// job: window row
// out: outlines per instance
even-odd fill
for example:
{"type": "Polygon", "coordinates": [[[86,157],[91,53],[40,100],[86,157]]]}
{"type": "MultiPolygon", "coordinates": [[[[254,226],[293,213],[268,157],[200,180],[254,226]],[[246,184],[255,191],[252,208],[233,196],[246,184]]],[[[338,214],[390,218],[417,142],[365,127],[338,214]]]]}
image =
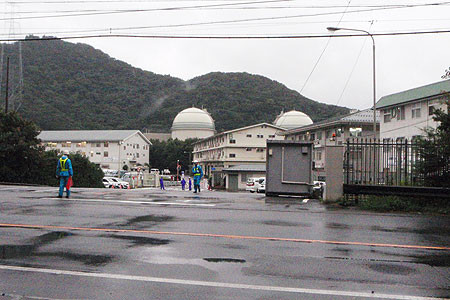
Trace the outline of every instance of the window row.
{"type": "MultiPolygon", "coordinates": [[[[396,107],[391,109],[385,110],[383,110],[383,121],[384,123],[388,123],[395,119],[399,121],[401,120],[405,120],[405,106],[399,106],[401,107],[396,107]]],[[[420,103],[416,103],[412,105],[411,110],[411,119],[414,119],[421,118],[422,114],[422,104],[420,103]]],[[[428,115],[431,116],[435,113],[436,109],[434,105],[429,105],[428,108],[428,115]]]]}

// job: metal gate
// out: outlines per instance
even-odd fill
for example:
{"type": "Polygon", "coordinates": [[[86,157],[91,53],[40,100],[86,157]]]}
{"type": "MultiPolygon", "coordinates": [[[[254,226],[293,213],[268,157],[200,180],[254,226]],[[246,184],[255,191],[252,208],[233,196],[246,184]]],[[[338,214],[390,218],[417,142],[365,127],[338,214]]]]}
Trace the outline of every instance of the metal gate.
{"type": "MultiPolygon", "coordinates": [[[[377,139],[349,139],[346,143],[346,148],[344,158],[344,193],[349,194],[375,194],[408,195],[414,196],[433,195],[439,197],[450,197],[450,189],[437,187],[428,187],[424,186],[424,178],[431,174],[424,174],[419,172],[417,166],[423,162],[419,145],[405,140],[395,142],[387,141],[381,142],[377,139]]],[[[439,164],[439,160],[434,163],[439,164]]]]}

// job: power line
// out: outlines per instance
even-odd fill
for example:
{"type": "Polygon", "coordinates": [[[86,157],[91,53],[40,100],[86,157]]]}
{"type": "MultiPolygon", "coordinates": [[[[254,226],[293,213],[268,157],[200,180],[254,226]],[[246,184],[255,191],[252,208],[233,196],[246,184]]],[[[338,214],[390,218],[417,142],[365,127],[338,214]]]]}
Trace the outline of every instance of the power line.
{"type": "Polygon", "coordinates": [[[221,4],[201,5],[191,6],[177,7],[159,8],[143,9],[121,10],[116,10],[100,12],[77,13],[73,14],[62,14],[56,15],[36,16],[26,17],[8,18],[0,19],[1,20],[29,19],[55,18],[66,17],[90,16],[97,15],[108,15],[115,14],[132,13],[136,13],[156,11],[169,11],[190,9],[211,8],[216,7],[220,7],[242,5],[249,5],[267,3],[290,2],[295,0],[267,0],[263,1],[244,2],[221,4]]]}
{"type": "MultiPolygon", "coordinates": [[[[223,5],[217,5],[217,7],[206,7],[208,6],[191,8],[187,7],[182,7],[179,9],[200,9],[223,10],[227,9],[232,10],[245,10],[268,9],[319,9],[342,8],[397,8],[407,6],[404,4],[391,4],[387,5],[351,5],[347,6],[339,5],[309,6],[261,6],[253,7],[255,6],[239,7],[219,7],[223,5]]],[[[17,11],[17,13],[22,14],[32,14],[55,13],[83,13],[106,12],[110,13],[119,12],[127,13],[131,12],[135,12],[137,10],[125,9],[79,9],[75,10],[57,10],[35,11],[17,11]]],[[[154,10],[162,10],[165,8],[158,8],[154,10]]],[[[9,14],[6,12],[0,12],[0,14],[9,14]]],[[[249,5],[247,4],[235,4],[238,5],[249,5]]],[[[433,19],[427,19],[430,20],[435,20],[433,19]]]]}
{"type": "MultiPolygon", "coordinates": [[[[191,6],[181,7],[160,8],[146,9],[141,9],[122,11],[97,12],[53,15],[25,17],[11,18],[2,18],[0,20],[29,19],[58,18],[67,17],[93,16],[94,15],[105,15],[129,13],[136,13],[156,11],[169,11],[201,8],[210,7],[219,7],[235,5],[242,5],[263,3],[295,1],[296,0],[269,0],[271,1],[248,2],[208,5],[191,6]]],[[[368,12],[380,10],[398,9],[405,8],[448,5],[450,1],[422,4],[411,4],[395,6],[384,6],[375,8],[371,8],[348,11],[347,13],[353,13],[368,12]]],[[[280,19],[317,16],[331,15],[336,14],[341,14],[344,12],[340,11],[341,12],[333,12],[312,14],[300,15],[286,16],[274,17],[258,18],[230,21],[221,21],[224,22],[242,22],[259,20],[280,19]]]]}
{"type": "MultiPolygon", "coordinates": [[[[364,37],[368,36],[365,34],[355,34],[329,35],[289,35],[267,36],[212,36],[214,35],[206,36],[200,36],[202,35],[194,36],[172,35],[141,35],[119,34],[112,34],[110,35],[83,35],[77,36],[55,37],[51,37],[16,39],[0,39],[0,42],[17,42],[21,41],[26,42],[60,40],[85,39],[96,38],[131,38],[154,39],[203,39],[242,40],[246,39],[250,40],[263,39],[301,39],[324,38],[332,37],[335,38],[364,37]]],[[[450,33],[450,30],[439,30],[435,31],[425,31],[403,32],[373,33],[370,35],[375,36],[400,36],[413,35],[436,34],[443,34],[450,33]]]]}
{"type": "MultiPolygon", "coordinates": [[[[325,46],[322,50],[322,51],[312,69],[304,83],[300,91],[301,94],[309,81],[310,78],[314,72],[319,63],[329,44],[331,40],[331,36],[327,41],[325,46]]],[[[341,22],[341,21],[345,15],[346,10],[347,12],[348,6],[342,15],[341,15],[340,19],[337,23],[336,27],[339,27],[339,25],[341,22]]],[[[351,1],[352,0],[349,0],[348,5],[350,5],[351,1]]]]}

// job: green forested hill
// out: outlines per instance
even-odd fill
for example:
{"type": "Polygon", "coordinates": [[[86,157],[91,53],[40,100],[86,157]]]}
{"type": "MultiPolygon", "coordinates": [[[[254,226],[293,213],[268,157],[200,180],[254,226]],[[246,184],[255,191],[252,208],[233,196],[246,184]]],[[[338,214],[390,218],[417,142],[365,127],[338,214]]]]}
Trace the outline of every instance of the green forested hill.
{"type": "MultiPolygon", "coordinates": [[[[41,129],[138,129],[146,128],[155,131],[164,132],[169,130],[173,119],[181,109],[193,106],[207,108],[216,122],[216,129],[220,131],[261,122],[272,122],[280,111],[295,109],[307,113],[315,122],[348,112],[348,108],[326,105],[310,100],[279,83],[262,76],[258,76],[245,73],[211,73],[193,79],[187,82],[177,78],[161,75],[135,68],[85,44],[77,44],[56,40],[50,41],[40,40],[22,42],[24,87],[19,113],[37,123],[41,129]]],[[[6,56],[10,56],[10,90],[17,109],[19,105],[18,96],[18,44],[4,44],[5,51],[0,105],[4,106],[6,69],[6,56]]]]}

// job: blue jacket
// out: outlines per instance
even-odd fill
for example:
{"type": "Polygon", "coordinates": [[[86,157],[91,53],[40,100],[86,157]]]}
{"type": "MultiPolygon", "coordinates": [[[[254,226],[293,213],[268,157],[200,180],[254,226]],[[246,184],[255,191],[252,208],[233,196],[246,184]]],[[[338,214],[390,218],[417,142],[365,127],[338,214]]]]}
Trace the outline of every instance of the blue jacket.
{"type": "Polygon", "coordinates": [[[194,164],[194,167],[192,169],[192,173],[194,176],[195,177],[199,177],[200,180],[203,176],[203,171],[201,166],[199,165],[195,166],[194,164]],[[200,173],[200,175],[194,175],[197,174],[200,173]]]}
{"type": "Polygon", "coordinates": [[[58,161],[57,165],[56,174],[58,176],[65,176],[63,177],[73,176],[73,171],[71,161],[66,155],[63,155],[58,161]]]}

